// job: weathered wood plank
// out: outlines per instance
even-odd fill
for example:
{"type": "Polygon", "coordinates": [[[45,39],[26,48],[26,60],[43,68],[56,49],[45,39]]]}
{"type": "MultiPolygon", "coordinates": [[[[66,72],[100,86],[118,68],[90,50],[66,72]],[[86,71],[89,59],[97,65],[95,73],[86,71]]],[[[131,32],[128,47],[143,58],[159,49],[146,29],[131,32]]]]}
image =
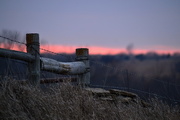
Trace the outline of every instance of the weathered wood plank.
{"type": "MultiPolygon", "coordinates": [[[[44,84],[55,83],[68,82],[77,82],[77,77],[62,77],[58,78],[50,78],[42,79],[40,80],[40,84],[44,84]]],[[[27,81],[28,80],[17,80],[18,83],[24,85],[28,84],[27,81]]]]}
{"type": "Polygon", "coordinates": [[[31,62],[28,62],[28,81],[31,85],[38,86],[40,82],[40,51],[39,38],[39,34],[35,33],[28,33],[30,34],[26,34],[27,51],[27,53],[28,53],[34,56],[35,58],[36,59],[31,62]]]}
{"type": "Polygon", "coordinates": [[[111,93],[107,90],[100,88],[83,88],[87,91],[90,92],[94,95],[99,96],[97,97],[105,96],[103,97],[107,96],[111,96],[111,93]]]}
{"type": "Polygon", "coordinates": [[[69,74],[73,75],[82,74],[86,72],[86,65],[82,62],[67,62],[69,63],[63,62],[59,62],[55,60],[47,58],[42,57],[41,59],[40,57],[41,63],[41,70],[52,72],[60,74],[69,74]]]}
{"type": "Polygon", "coordinates": [[[62,77],[60,78],[54,78],[42,79],[40,80],[40,84],[44,84],[53,83],[66,82],[77,82],[77,78],[75,77],[62,77]]]}
{"type": "Polygon", "coordinates": [[[2,57],[14,59],[20,60],[28,62],[33,62],[31,61],[35,60],[35,57],[30,54],[24,52],[14,51],[16,50],[11,50],[0,48],[0,57],[2,57]]]}
{"type": "Polygon", "coordinates": [[[108,91],[110,91],[110,93],[123,96],[125,97],[136,98],[138,97],[136,96],[139,96],[134,93],[129,92],[121,90],[116,89],[112,89],[108,91]]]}

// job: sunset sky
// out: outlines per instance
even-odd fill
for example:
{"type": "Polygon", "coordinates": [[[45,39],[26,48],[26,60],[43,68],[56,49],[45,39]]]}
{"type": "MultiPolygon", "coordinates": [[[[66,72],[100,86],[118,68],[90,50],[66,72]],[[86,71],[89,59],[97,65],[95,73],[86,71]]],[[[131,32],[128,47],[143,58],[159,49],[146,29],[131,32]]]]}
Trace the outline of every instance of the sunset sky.
{"type": "MultiPolygon", "coordinates": [[[[38,0],[34,1],[22,0],[16,0],[12,1],[8,0],[0,0],[0,35],[2,30],[10,30],[19,32],[22,36],[28,33],[39,33],[41,42],[44,45],[40,46],[55,52],[63,52],[70,53],[74,52],[74,49],[78,47],[85,47],[89,48],[91,54],[117,54],[121,52],[126,52],[127,46],[131,45],[134,53],[145,53],[148,51],[156,51],[160,53],[167,53],[180,52],[180,0],[38,0]]],[[[3,47],[2,42],[0,47],[3,47]]]]}

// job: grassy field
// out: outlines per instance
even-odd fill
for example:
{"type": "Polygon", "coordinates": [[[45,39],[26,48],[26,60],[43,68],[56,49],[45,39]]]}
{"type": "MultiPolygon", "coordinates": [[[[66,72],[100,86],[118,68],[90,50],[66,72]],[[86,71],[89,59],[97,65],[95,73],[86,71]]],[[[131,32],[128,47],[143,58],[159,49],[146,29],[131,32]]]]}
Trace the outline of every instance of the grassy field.
{"type": "Polygon", "coordinates": [[[107,101],[103,101],[96,98],[90,93],[84,90],[66,83],[62,85],[50,86],[46,89],[39,88],[35,88],[27,85],[20,85],[17,81],[9,79],[5,81],[1,81],[0,88],[0,119],[7,120],[15,120],[13,119],[22,120],[64,120],[133,120],[175,120],[179,120],[180,116],[180,110],[179,106],[171,106],[156,99],[152,99],[148,102],[152,107],[144,107],[137,103],[125,104],[121,103],[115,104],[107,101]]]}

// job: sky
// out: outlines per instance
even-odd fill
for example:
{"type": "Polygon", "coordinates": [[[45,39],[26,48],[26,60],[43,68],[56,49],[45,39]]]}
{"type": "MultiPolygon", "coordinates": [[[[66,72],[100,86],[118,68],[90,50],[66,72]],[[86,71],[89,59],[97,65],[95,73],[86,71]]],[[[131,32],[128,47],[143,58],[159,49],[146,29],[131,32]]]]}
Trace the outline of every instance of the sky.
{"type": "Polygon", "coordinates": [[[180,0],[38,0],[34,1],[22,0],[16,0],[12,1],[8,0],[0,0],[0,34],[2,30],[11,30],[16,31],[23,35],[27,33],[39,33],[41,42],[43,43],[42,47],[57,52],[67,52],[74,51],[75,48],[80,47],[88,47],[91,54],[117,54],[126,51],[127,47],[131,46],[134,53],[144,53],[148,51],[155,51],[161,53],[165,52],[166,53],[180,52],[180,0]]]}

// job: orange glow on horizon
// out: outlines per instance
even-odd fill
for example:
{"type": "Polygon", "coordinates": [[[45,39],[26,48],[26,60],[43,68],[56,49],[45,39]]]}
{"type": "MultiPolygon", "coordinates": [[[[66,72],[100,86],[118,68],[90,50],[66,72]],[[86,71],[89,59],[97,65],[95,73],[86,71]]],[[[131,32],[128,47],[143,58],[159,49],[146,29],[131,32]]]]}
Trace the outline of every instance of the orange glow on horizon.
{"type": "MultiPolygon", "coordinates": [[[[124,48],[110,48],[106,47],[92,46],[85,47],[81,46],[73,46],[57,45],[41,45],[40,48],[43,48],[39,51],[42,53],[48,53],[47,51],[41,50],[43,49],[54,52],[55,53],[62,53],[71,54],[75,53],[75,49],[78,48],[88,48],[89,50],[90,55],[114,55],[122,53],[126,53],[126,54],[128,53],[126,49],[124,48]]],[[[180,49],[167,49],[169,48],[162,50],[151,50],[139,49],[135,49],[133,50],[133,54],[145,54],[152,51],[153,52],[157,53],[158,54],[174,54],[176,52],[180,53],[180,49]]],[[[10,46],[10,49],[20,51],[26,52],[26,46],[24,46],[20,47],[14,44],[15,45],[10,46]]],[[[8,47],[2,44],[0,44],[0,48],[6,48],[8,47]]]]}

